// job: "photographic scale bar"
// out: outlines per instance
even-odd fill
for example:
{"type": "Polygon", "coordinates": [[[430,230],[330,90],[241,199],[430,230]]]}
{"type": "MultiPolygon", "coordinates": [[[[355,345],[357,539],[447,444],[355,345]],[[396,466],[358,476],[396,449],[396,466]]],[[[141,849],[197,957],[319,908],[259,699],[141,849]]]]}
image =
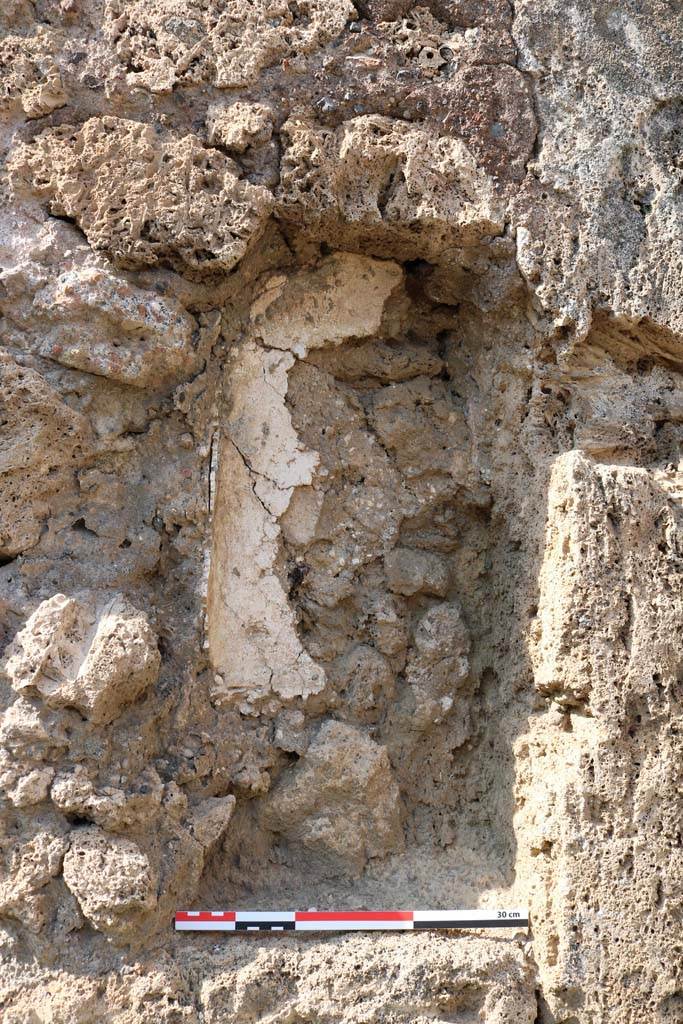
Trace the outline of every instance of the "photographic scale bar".
{"type": "Polygon", "coordinates": [[[528,927],[528,912],[524,909],[502,910],[476,909],[470,910],[361,911],[178,911],[175,916],[175,931],[223,931],[232,932],[255,931],[273,931],[277,932],[399,930],[507,928],[524,929],[528,927]]]}

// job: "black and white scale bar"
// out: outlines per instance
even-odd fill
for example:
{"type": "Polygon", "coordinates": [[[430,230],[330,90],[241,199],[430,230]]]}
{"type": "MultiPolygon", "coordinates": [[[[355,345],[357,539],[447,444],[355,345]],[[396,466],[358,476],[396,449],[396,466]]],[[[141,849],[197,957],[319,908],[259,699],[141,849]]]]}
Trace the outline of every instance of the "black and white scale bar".
{"type": "Polygon", "coordinates": [[[456,929],[507,928],[526,929],[529,923],[527,909],[498,910],[472,909],[466,910],[366,911],[178,911],[175,916],[175,930],[180,931],[224,931],[233,932],[256,931],[342,931],[456,929]]]}

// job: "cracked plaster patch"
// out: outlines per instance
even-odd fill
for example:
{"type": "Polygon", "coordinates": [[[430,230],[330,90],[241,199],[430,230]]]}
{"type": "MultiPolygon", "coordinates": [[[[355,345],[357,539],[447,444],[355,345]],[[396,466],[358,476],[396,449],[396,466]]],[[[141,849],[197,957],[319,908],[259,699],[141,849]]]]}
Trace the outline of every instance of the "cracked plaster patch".
{"type": "Polygon", "coordinates": [[[225,369],[230,398],[228,419],[223,428],[213,532],[213,553],[208,596],[209,648],[216,681],[212,699],[218,702],[261,700],[274,692],[284,699],[305,698],[324,689],[325,673],[306,653],[297,634],[294,614],[277,570],[281,529],[278,521],[287,510],[295,490],[312,486],[319,463],[319,453],[305,449],[297,438],[286,403],[288,370],[312,348],[340,344],[347,338],[368,336],[379,329],[385,302],[402,280],[402,269],[395,263],[342,253],[327,258],[311,272],[270,279],[252,307],[253,338],[236,345],[225,369]]]}

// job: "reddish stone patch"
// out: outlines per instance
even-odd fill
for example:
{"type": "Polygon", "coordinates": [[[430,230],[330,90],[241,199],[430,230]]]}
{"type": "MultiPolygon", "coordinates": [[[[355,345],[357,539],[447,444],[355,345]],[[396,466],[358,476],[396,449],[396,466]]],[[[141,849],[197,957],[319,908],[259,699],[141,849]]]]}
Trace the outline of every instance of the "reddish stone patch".
{"type": "Polygon", "coordinates": [[[521,181],[525,175],[527,162],[532,154],[537,132],[537,126],[530,89],[523,75],[516,69],[505,65],[468,67],[454,79],[449,90],[449,109],[444,118],[444,127],[462,139],[487,172],[502,182],[521,181]]]}

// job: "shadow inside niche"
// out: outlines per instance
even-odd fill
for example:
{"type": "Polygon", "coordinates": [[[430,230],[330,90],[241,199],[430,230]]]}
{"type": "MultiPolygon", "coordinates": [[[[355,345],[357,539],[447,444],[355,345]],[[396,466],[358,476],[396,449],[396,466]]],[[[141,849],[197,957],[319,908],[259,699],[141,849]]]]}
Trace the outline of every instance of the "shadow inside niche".
{"type": "Polygon", "coordinates": [[[216,706],[241,711],[245,734],[268,736],[270,789],[239,802],[227,838],[206,869],[196,905],[461,907],[525,902],[515,884],[514,740],[524,728],[533,700],[525,631],[534,612],[547,473],[535,461],[535,450],[553,447],[547,422],[532,412],[531,332],[513,267],[508,269],[507,300],[485,313],[470,297],[472,275],[460,274],[458,300],[434,301],[429,263],[406,264],[404,279],[395,278],[372,331],[358,328],[369,279],[376,292],[379,261],[332,252],[317,269],[282,288],[266,317],[252,319],[252,336],[231,349],[226,374],[228,400],[223,413],[209,600],[209,638],[217,687],[212,696],[216,706]],[[349,286],[357,292],[357,305],[348,302],[349,286]]]}

